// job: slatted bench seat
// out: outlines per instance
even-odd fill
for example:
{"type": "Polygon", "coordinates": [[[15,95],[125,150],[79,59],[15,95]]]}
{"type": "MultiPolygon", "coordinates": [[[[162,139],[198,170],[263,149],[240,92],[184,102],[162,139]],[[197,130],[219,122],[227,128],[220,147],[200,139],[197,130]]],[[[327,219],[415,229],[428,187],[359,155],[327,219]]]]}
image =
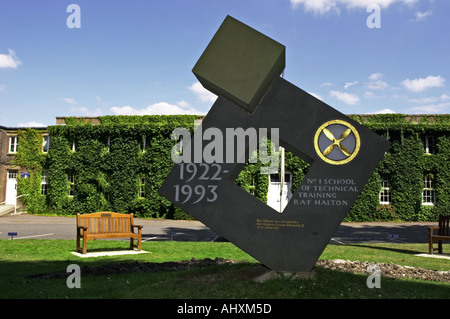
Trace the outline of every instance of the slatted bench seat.
{"type": "Polygon", "coordinates": [[[450,241],[450,231],[449,227],[450,223],[450,216],[446,216],[440,215],[439,218],[438,226],[436,227],[427,227],[427,228],[429,232],[429,254],[433,254],[434,248],[433,249],[433,244],[434,242],[438,242],[438,252],[442,254],[442,241],[450,241]],[[437,230],[437,234],[434,234],[434,230],[437,230]]]}
{"type": "Polygon", "coordinates": [[[133,214],[126,214],[110,212],[97,212],[99,213],[85,214],[77,214],[77,244],[76,251],[86,255],[86,245],[89,240],[97,238],[121,238],[130,237],[130,249],[134,250],[134,240],[137,239],[137,250],[141,251],[141,232],[143,226],[134,224],[133,218],[133,214]],[[80,244],[81,239],[83,239],[82,248],[80,244]],[[134,232],[136,228],[138,232],[134,232]]]}

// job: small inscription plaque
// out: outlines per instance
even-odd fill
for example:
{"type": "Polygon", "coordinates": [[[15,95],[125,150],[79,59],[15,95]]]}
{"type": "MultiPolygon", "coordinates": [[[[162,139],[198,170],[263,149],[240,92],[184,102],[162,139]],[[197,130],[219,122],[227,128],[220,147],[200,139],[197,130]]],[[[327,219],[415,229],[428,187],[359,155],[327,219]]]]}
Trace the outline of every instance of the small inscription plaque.
{"type": "Polygon", "coordinates": [[[257,229],[264,230],[296,229],[300,229],[304,228],[304,224],[303,224],[296,220],[275,220],[261,219],[257,219],[256,221],[256,225],[257,229]]]}

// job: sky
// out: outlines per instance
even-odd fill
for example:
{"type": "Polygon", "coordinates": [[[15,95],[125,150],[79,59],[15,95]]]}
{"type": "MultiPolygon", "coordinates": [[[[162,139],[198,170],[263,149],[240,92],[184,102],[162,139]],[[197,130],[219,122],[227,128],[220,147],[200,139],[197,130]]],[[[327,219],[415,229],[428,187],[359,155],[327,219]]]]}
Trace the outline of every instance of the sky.
{"type": "Polygon", "coordinates": [[[8,127],[32,127],[54,125],[58,116],[142,115],[147,114],[206,114],[217,97],[203,88],[192,72],[193,67],[228,14],[286,46],[286,65],[284,79],[315,96],[344,114],[400,113],[405,114],[448,114],[450,110],[450,1],[443,0],[130,0],[0,0],[0,125],[8,127]]]}

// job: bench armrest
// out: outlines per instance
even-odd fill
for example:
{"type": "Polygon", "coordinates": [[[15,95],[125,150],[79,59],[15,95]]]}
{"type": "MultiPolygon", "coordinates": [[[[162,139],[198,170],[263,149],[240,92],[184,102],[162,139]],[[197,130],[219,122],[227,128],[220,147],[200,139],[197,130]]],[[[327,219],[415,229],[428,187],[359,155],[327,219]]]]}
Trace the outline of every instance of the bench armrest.
{"type": "Polygon", "coordinates": [[[131,227],[136,227],[140,229],[144,228],[143,227],[142,225],[136,225],[132,224],[131,227]]]}
{"type": "Polygon", "coordinates": [[[438,226],[429,226],[431,227],[426,227],[428,230],[429,236],[432,236],[434,231],[434,230],[438,230],[441,228],[438,226]]]}
{"type": "Polygon", "coordinates": [[[85,226],[78,226],[77,224],[77,236],[84,236],[87,232],[88,228],[85,226]]]}

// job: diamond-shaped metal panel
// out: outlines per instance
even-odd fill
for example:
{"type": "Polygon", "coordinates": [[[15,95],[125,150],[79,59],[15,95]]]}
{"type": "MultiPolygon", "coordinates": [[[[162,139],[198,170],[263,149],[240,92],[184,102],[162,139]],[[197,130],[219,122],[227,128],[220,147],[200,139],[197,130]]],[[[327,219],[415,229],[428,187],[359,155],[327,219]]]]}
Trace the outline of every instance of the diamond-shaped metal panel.
{"type": "Polygon", "coordinates": [[[227,96],[218,98],[196,132],[199,138],[191,138],[190,143],[183,146],[197,156],[198,162],[187,160],[175,165],[160,189],[162,195],[249,254],[272,270],[306,272],[310,271],[361,191],[388,147],[389,143],[371,131],[282,78],[277,77],[263,95],[250,114],[247,107],[237,104],[227,96]],[[226,130],[232,128],[278,129],[280,144],[312,165],[281,215],[236,185],[234,181],[248,159],[248,149],[253,141],[247,141],[246,147],[236,148],[234,141],[226,139],[226,130]],[[222,152],[224,160],[211,163],[198,155],[213,142],[209,139],[202,139],[202,133],[213,128],[224,138],[223,143],[214,144],[217,151],[222,152]],[[224,155],[232,151],[237,152],[235,161],[227,162],[224,155]]]}

